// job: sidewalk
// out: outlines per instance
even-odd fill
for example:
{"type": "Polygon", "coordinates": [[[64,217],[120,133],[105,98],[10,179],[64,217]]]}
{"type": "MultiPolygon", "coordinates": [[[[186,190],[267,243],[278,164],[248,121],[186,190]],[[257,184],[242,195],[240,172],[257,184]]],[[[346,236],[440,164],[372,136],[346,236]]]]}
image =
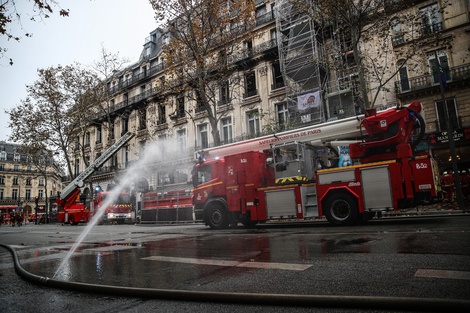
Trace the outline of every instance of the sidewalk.
{"type": "Polygon", "coordinates": [[[459,208],[457,201],[451,202],[452,203],[446,202],[438,203],[426,205],[422,205],[415,208],[410,208],[405,210],[385,212],[382,213],[382,217],[406,216],[413,215],[429,215],[458,214],[470,214],[470,199],[464,199],[464,208],[459,208]]]}

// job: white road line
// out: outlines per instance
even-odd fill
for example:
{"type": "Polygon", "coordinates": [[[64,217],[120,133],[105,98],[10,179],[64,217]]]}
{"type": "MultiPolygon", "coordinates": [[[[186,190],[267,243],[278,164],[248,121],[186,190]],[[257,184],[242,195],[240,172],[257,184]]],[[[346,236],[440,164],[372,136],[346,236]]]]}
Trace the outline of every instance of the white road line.
{"type": "Polygon", "coordinates": [[[456,279],[465,280],[470,280],[470,272],[466,271],[456,271],[446,270],[426,269],[418,269],[415,274],[414,277],[439,278],[456,279]]]}
{"type": "Polygon", "coordinates": [[[144,260],[148,260],[166,262],[171,262],[192,264],[221,266],[234,267],[258,268],[265,269],[291,270],[292,271],[302,271],[308,269],[313,265],[305,264],[279,263],[259,262],[243,262],[224,260],[203,259],[193,258],[170,257],[162,256],[149,256],[151,257],[141,258],[144,260]]]}

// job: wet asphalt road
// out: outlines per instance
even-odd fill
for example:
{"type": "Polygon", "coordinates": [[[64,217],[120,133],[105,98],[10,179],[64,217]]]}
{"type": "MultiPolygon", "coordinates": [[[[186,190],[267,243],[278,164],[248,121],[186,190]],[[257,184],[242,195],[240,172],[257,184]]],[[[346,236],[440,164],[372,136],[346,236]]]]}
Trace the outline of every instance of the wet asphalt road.
{"type": "MultiPolygon", "coordinates": [[[[238,228],[215,232],[202,225],[103,225],[94,227],[67,262],[61,264],[81,233],[88,230],[86,225],[28,225],[20,227],[0,226],[0,243],[13,247],[17,252],[22,267],[30,273],[62,281],[141,288],[237,293],[399,297],[470,300],[470,216],[455,216],[375,220],[366,225],[350,227],[334,227],[322,222],[266,225],[251,229],[238,228]]],[[[11,256],[7,250],[0,248],[0,312],[195,312],[308,312],[313,308],[233,303],[180,301],[106,295],[57,289],[27,282],[15,273],[11,256]]],[[[339,303],[338,307],[314,308],[319,312],[364,312],[364,310],[342,308],[339,303]]],[[[386,308],[382,312],[395,312],[386,308]]]]}

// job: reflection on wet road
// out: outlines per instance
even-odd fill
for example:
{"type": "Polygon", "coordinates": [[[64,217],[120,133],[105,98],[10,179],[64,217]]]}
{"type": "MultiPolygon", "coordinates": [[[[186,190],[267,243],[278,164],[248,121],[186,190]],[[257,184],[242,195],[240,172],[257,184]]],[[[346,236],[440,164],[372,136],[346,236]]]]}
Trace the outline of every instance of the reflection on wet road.
{"type": "MultiPolygon", "coordinates": [[[[409,222],[382,222],[352,227],[335,227],[318,224],[307,225],[261,226],[255,229],[240,228],[221,231],[211,231],[201,225],[157,226],[121,225],[96,227],[80,246],[56,279],[97,284],[151,288],[275,293],[401,296],[426,296],[439,290],[439,296],[458,298],[470,298],[470,288],[467,281],[470,270],[470,228],[467,217],[459,218],[409,222]]],[[[65,254],[73,244],[73,240],[64,240],[79,233],[80,227],[46,225],[21,228],[21,232],[15,229],[0,230],[2,240],[7,239],[17,247],[21,263],[26,270],[38,275],[52,277],[65,254]]],[[[4,268],[9,265],[2,262],[0,266],[4,268]]]]}

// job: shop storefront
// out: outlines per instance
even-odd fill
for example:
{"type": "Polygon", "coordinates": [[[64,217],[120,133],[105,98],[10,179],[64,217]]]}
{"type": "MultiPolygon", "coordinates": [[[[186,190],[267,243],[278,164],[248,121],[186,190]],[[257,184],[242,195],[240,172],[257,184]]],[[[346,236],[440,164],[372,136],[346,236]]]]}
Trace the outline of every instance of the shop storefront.
{"type": "MultiPolygon", "coordinates": [[[[445,130],[444,132],[439,132],[428,134],[428,140],[433,156],[439,165],[440,172],[452,170],[453,166],[453,162],[449,145],[449,138],[448,134],[445,130]]],[[[470,127],[466,128],[458,128],[453,131],[453,137],[455,145],[455,149],[457,165],[459,170],[470,170],[470,127]]]]}

